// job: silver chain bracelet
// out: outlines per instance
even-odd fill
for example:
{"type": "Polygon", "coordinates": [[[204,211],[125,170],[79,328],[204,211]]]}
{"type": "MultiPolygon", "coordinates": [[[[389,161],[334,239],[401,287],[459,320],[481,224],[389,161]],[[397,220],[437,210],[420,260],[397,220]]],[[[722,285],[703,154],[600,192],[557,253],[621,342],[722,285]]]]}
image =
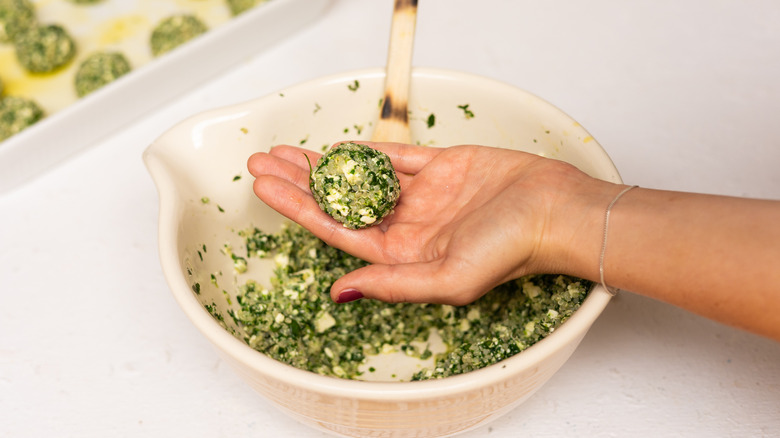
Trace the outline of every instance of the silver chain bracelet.
{"type": "Polygon", "coordinates": [[[605,213],[603,239],[599,262],[599,267],[600,283],[611,296],[615,296],[618,292],[618,288],[610,288],[606,283],[604,279],[604,261],[607,244],[607,240],[610,214],[613,207],[620,198],[629,191],[639,186],[633,185],[623,189],[620,193],[618,193],[608,206],[605,213]]]}

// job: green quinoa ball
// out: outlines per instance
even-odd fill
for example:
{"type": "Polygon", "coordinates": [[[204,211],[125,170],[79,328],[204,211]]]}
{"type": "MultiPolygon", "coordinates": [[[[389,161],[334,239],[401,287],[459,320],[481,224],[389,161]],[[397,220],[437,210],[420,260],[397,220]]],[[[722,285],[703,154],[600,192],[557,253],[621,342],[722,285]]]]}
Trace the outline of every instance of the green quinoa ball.
{"type": "Polygon", "coordinates": [[[115,80],[119,77],[131,71],[131,66],[123,54],[115,52],[98,52],[91,55],[84,60],[76,72],[75,81],[75,88],[79,97],[82,97],[115,80]]]}
{"type": "Polygon", "coordinates": [[[237,15],[256,6],[257,5],[266,0],[227,0],[227,3],[233,15],[237,15]]]}
{"type": "Polygon", "coordinates": [[[36,20],[35,9],[32,3],[28,0],[0,0],[0,43],[7,42],[13,42],[16,37],[22,32],[36,25],[36,20]]]}
{"type": "Polygon", "coordinates": [[[15,42],[16,55],[21,65],[28,71],[32,73],[46,73],[54,71],[64,66],[72,60],[76,52],[76,46],[74,41],[64,28],[58,25],[37,26],[29,29],[18,36],[15,42]]]}
{"type": "Polygon", "coordinates": [[[0,43],[13,41],[18,34],[35,25],[36,21],[35,10],[33,4],[28,0],[0,0],[0,43]]]}
{"type": "Polygon", "coordinates": [[[152,52],[154,56],[159,56],[204,33],[208,30],[207,26],[199,19],[193,15],[183,14],[169,17],[160,22],[153,30],[150,41],[152,52]]]}
{"type": "Polygon", "coordinates": [[[332,149],[320,158],[311,173],[310,189],[321,209],[350,229],[359,229],[378,223],[392,212],[400,195],[400,184],[390,160],[387,155],[366,145],[354,143],[344,143],[332,149]]]}
{"type": "Polygon", "coordinates": [[[40,120],[44,115],[43,111],[34,101],[20,97],[8,96],[0,99],[0,142],[30,126],[40,120]]]}

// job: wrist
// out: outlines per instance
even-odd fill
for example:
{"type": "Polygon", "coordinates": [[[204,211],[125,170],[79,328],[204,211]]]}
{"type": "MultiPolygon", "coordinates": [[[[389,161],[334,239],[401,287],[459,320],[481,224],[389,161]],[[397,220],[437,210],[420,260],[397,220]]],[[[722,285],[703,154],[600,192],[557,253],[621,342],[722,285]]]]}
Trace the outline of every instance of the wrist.
{"type": "Polygon", "coordinates": [[[548,221],[550,225],[545,230],[542,247],[547,266],[543,268],[545,272],[567,274],[597,282],[600,282],[600,259],[603,248],[605,227],[605,215],[610,204],[627,186],[608,182],[581,174],[566,183],[565,187],[559,189],[559,195],[551,205],[548,221]]]}

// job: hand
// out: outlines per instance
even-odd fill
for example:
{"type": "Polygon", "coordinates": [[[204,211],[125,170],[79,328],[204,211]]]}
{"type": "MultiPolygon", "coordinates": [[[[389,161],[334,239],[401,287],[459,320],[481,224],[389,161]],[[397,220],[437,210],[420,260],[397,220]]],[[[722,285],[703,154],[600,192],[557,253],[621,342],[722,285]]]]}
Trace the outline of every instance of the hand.
{"type": "Polygon", "coordinates": [[[367,143],[389,155],[401,182],[401,195],[394,212],[379,225],[359,230],[349,230],[321,210],[310,193],[308,157],[314,163],[321,155],[297,147],[277,146],[268,153],[256,153],[248,160],[248,168],[255,177],[254,190],[259,198],[287,217],[299,223],[328,244],[372,263],[343,277],[334,283],[331,292],[334,301],[343,302],[364,296],[390,302],[429,302],[462,305],[473,301],[498,284],[532,272],[553,272],[577,274],[577,260],[571,260],[567,247],[572,244],[588,245],[592,250],[591,263],[598,253],[599,227],[593,220],[599,221],[609,197],[603,187],[583,190],[599,183],[568,164],[513,150],[476,146],[437,148],[385,143],[367,143]],[[581,214],[595,198],[595,215],[581,214]]]}

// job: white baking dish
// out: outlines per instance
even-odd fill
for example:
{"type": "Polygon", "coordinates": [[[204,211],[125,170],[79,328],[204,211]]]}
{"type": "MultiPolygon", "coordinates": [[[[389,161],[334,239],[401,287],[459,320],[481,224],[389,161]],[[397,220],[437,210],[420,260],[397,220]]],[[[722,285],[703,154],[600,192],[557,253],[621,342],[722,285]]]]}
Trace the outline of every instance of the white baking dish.
{"type": "MultiPolygon", "coordinates": [[[[131,42],[125,51],[135,67],[133,71],[110,84],[80,99],[76,99],[70,87],[74,66],[62,73],[59,82],[49,86],[47,100],[40,102],[47,112],[45,118],[29,128],[0,143],[0,193],[7,192],[96,142],[165,102],[242,60],[268,47],[317,19],[333,0],[272,0],[233,18],[226,16],[206,16],[205,20],[210,26],[209,32],[154,60],[139,44],[145,44],[145,38],[131,42]]],[[[157,23],[155,15],[169,14],[177,10],[164,7],[161,1],[135,0],[124,2],[118,13],[130,14],[129,8],[136,7],[135,13],[151,24],[157,23]]],[[[84,10],[83,14],[70,18],[72,24],[68,25],[77,39],[90,18],[89,14],[106,14],[107,4],[102,9],[84,10]]],[[[45,23],[61,22],[55,2],[37,1],[40,20],[45,23]]],[[[120,30],[131,23],[119,23],[120,30]]],[[[75,62],[85,55],[83,50],[75,62]]]]}

